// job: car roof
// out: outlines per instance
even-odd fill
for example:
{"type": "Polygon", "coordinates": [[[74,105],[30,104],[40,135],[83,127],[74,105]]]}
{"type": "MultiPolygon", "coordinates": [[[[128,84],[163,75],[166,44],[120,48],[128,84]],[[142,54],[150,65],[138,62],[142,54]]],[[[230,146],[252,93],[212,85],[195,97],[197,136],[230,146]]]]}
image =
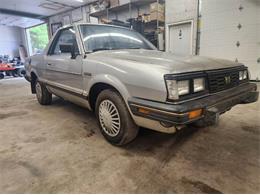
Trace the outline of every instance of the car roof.
{"type": "Polygon", "coordinates": [[[59,29],[59,30],[64,29],[71,27],[83,25],[100,26],[108,26],[113,27],[126,29],[131,30],[131,29],[126,27],[114,25],[108,24],[99,24],[85,23],[76,23],[78,24],[73,24],[64,26],[60,28],[59,29]]]}

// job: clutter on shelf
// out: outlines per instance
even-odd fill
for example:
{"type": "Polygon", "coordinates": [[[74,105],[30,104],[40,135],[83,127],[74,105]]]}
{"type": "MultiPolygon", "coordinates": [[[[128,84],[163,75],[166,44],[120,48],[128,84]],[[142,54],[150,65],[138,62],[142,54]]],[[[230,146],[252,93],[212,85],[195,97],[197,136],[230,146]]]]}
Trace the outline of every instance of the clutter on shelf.
{"type": "Polygon", "coordinates": [[[11,58],[9,55],[0,55],[0,79],[2,79],[6,76],[19,77],[23,77],[25,74],[25,70],[24,65],[20,58],[20,57],[11,58]]]}
{"type": "Polygon", "coordinates": [[[164,1],[160,0],[161,1],[151,0],[113,0],[102,0],[97,2],[97,3],[93,5],[95,8],[92,7],[90,15],[98,18],[100,23],[121,26],[131,28],[137,31],[143,35],[155,45],[159,50],[164,50],[164,37],[165,15],[165,6],[164,1]],[[127,14],[121,14],[125,12],[127,14]]]}

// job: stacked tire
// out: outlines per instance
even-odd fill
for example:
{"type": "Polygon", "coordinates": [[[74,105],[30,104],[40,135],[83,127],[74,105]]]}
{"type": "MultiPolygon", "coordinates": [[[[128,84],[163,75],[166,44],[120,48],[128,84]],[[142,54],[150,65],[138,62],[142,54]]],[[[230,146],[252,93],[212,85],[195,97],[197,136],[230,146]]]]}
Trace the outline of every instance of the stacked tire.
{"type": "Polygon", "coordinates": [[[24,68],[18,68],[12,71],[6,71],[5,74],[6,76],[19,77],[24,77],[25,73],[26,73],[24,68]]]}
{"type": "Polygon", "coordinates": [[[20,77],[24,77],[26,72],[25,73],[25,69],[24,68],[20,68],[16,70],[18,76],[20,77]]]}

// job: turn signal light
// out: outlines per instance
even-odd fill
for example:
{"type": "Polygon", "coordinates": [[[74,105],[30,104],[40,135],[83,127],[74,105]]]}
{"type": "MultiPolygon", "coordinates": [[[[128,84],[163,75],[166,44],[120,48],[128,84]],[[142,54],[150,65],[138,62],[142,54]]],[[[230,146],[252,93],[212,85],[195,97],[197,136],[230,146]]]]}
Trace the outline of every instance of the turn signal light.
{"type": "Polygon", "coordinates": [[[139,108],[138,111],[141,113],[145,114],[149,114],[151,112],[143,108],[139,108]]]}
{"type": "Polygon", "coordinates": [[[189,119],[192,119],[200,117],[202,114],[202,109],[198,109],[200,110],[196,110],[189,112],[189,119]]]}

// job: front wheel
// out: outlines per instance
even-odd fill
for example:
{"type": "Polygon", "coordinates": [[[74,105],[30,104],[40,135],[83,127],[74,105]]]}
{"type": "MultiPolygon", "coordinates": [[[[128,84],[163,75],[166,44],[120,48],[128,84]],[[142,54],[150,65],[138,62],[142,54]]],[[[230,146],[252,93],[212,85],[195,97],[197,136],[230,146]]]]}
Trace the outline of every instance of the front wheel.
{"type": "Polygon", "coordinates": [[[109,141],[111,144],[120,146],[126,144],[130,142],[137,136],[139,128],[134,122],[126,106],[124,101],[120,95],[116,91],[108,89],[110,90],[105,90],[98,96],[95,109],[97,117],[101,132],[108,142],[109,141]]]}
{"type": "Polygon", "coordinates": [[[42,105],[50,105],[52,102],[52,95],[47,89],[45,85],[41,83],[37,80],[36,81],[35,87],[36,89],[36,95],[38,102],[42,105]]]}

